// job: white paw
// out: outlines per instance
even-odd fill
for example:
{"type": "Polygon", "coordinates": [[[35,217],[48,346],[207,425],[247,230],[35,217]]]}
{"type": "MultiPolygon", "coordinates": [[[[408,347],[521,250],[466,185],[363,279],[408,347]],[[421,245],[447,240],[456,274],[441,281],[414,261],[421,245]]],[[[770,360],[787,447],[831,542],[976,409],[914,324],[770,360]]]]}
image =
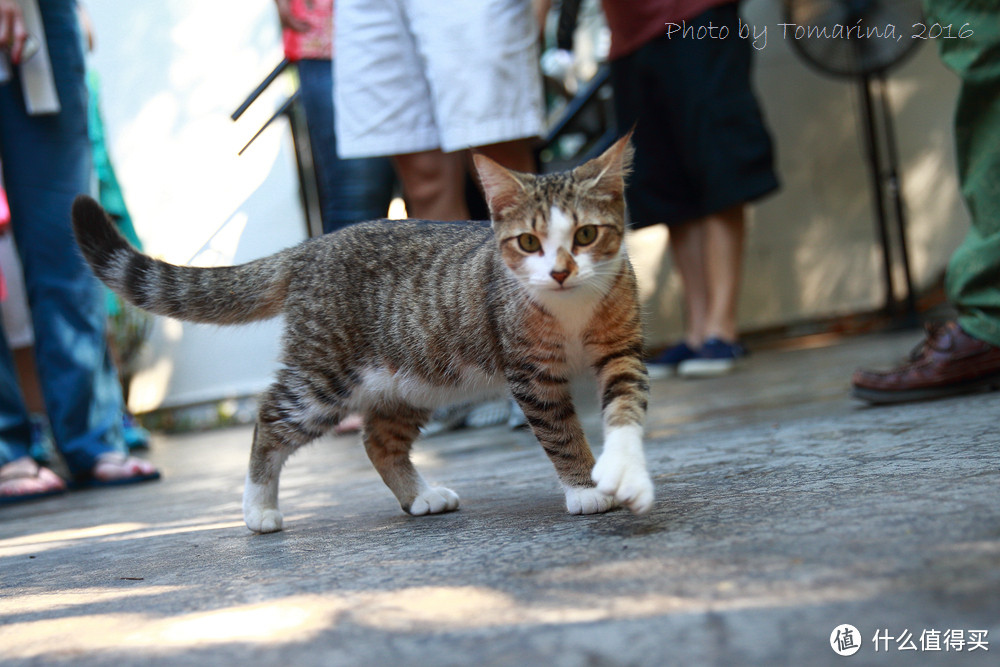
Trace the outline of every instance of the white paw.
{"type": "Polygon", "coordinates": [[[567,511],[571,514],[594,514],[603,513],[615,508],[617,504],[613,496],[603,493],[592,487],[566,487],[565,491],[567,511]]]}
{"type": "Polygon", "coordinates": [[[259,533],[270,533],[282,530],[283,518],[277,503],[277,478],[269,484],[263,485],[252,482],[248,474],[245,484],[243,499],[243,512],[245,523],[250,530],[259,533]]]}
{"type": "Polygon", "coordinates": [[[635,514],[644,514],[652,509],[654,498],[654,489],[652,481],[645,467],[645,463],[640,451],[637,456],[634,452],[630,455],[615,449],[603,453],[596,463],[591,476],[599,491],[614,497],[617,502],[627,507],[635,514]]]}
{"type": "Polygon", "coordinates": [[[454,491],[444,487],[431,487],[420,493],[413,501],[407,510],[409,514],[416,516],[441,513],[456,510],[459,506],[459,497],[454,491]]]}
{"type": "Polygon", "coordinates": [[[262,508],[244,508],[244,517],[247,527],[251,530],[258,533],[267,533],[276,532],[282,530],[283,522],[283,518],[281,513],[278,509],[262,508]]]}

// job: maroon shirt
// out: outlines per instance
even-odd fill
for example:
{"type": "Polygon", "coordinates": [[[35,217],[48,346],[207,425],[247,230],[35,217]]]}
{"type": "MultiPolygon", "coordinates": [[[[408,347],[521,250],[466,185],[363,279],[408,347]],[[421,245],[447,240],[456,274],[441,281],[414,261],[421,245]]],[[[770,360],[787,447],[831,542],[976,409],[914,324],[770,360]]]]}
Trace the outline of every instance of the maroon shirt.
{"type": "Polygon", "coordinates": [[[608,58],[612,60],[628,55],[650,40],[667,33],[668,23],[681,24],[682,21],[694,18],[713,7],[731,3],[735,0],[602,0],[603,8],[611,34],[611,44],[608,58]]]}

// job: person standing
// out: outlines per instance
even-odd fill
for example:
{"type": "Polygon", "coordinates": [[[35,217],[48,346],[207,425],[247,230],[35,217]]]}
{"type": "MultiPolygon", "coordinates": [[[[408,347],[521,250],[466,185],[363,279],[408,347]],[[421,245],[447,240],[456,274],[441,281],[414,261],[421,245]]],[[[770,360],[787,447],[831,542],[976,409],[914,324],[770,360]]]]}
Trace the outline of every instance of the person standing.
{"type": "Polygon", "coordinates": [[[745,353],[738,341],[738,310],[744,241],[746,204],[774,191],[779,185],[774,171],[772,142],[751,84],[751,44],[738,37],[738,4],[730,0],[604,0],[603,6],[611,32],[611,78],[620,133],[634,126],[635,164],[626,194],[633,229],[661,223],[669,227],[671,253],[682,280],[684,312],[684,339],[646,362],[652,377],[663,377],[673,372],[692,377],[727,373],[745,353]],[[727,27],[727,39],[694,39],[689,36],[712,25],[718,35],[727,27]],[[671,28],[675,25],[690,29],[690,34],[671,28]]]}
{"type": "Polygon", "coordinates": [[[853,396],[874,404],[880,404],[939,398],[984,388],[1000,388],[1000,57],[1000,20],[993,0],[926,0],[927,23],[962,27],[955,39],[937,39],[942,61],[960,77],[961,85],[954,121],[959,183],[973,224],[962,244],[951,257],[946,274],[946,289],[949,302],[958,312],[956,319],[943,323],[928,325],[925,339],[904,363],[888,370],[859,369],[852,377],[853,396]]]}
{"type": "MultiPolygon", "coordinates": [[[[159,478],[159,473],[151,463],[128,455],[122,434],[122,391],[105,342],[106,313],[100,286],[79,254],[70,225],[71,202],[78,194],[90,191],[92,159],[87,130],[87,97],[84,56],[75,0],[0,0],[0,48],[10,60],[5,83],[0,83],[0,159],[11,212],[11,222],[22,264],[34,331],[38,371],[55,442],[76,484],[86,486],[129,483],[159,478]]],[[[30,423],[5,339],[0,350],[0,499],[9,502],[62,491],[66,487],[53,472],[40,467],[29,457],[30,423]]]]}
{"type": "Polygon", "coordinates": [[[334,67],[335,45],[333,40],[335,0],[275,0],[283,30],[285,58],[296,64],[299,78],[299,93],[305,114],[313,160],[317,177],[323,233],[328,233],[357,222],[386,217],[393,193],[395,174],[391,161],[385,157],[378,157],[343,160],[338,157],[334,104],[334,67]]]}

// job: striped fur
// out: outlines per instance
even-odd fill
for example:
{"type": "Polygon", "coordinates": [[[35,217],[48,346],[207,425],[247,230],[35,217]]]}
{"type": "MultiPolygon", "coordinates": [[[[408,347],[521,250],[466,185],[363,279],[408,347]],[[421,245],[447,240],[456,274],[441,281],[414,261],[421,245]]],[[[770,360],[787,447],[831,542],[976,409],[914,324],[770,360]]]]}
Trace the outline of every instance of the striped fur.
{"type": "Polygon", "coordinates": [[[564,174],[537,176],[511,172],[478,155],[476,161],[492,213],[493,223],[365,222],[241,266],[210,268],[177,267],[139,253],[120,236],[97,203],[83,196],[74,203],[73,222],[79,245],[98,278],[127,300],[152,312],[189,321],[236,324],[284,314],[282,369],[262,398],[244,498],[246,524],[258,533],[282,529],[276,493],[281,466],[294,450],[324,434],[350,412],[365,414],[364,444],[371,461],[406,511],[416,515],[457,509],[456,493],[428,485],[410,462],[410,447],[436,405],[510,391],[523,409],[534,432],[556,468],[571,512],[593,514],[623,503],[638,513],[651,509],[654,491],[643,461],[641,437],[649,386],[641,355],[641,331],[635,279],[622,245],[624,230],[623,186],[632,150],[626,137],[597,159],[564,174]],[[569,378],[580,372],[592,372],[598,380],[605,426],[605,450],[596,465],[569,396],[569,378]],[[538,250],[531,249],[526,233],[538,241],[538,250]]]}

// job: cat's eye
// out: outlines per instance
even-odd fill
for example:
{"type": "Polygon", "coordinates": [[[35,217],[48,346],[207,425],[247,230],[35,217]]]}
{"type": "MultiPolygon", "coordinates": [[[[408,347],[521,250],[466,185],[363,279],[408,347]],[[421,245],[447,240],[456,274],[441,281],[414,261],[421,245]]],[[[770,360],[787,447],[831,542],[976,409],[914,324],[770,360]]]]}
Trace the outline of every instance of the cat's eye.
{"type": "Polygon", "coordinates": [[[522,250],[527,253],[533,253],[538,252],[541,248],[540,240],[534,234],[524,233],[517,237],[518,244],[521,249],[522,250]]]}
{"type": "Polygon", "coordinates": [[[574,243],[579,246],[585,246],[593,243],[596,239],[599,231],[595,225],[586,225],[576,230],[574,237],[574,243]]]}

